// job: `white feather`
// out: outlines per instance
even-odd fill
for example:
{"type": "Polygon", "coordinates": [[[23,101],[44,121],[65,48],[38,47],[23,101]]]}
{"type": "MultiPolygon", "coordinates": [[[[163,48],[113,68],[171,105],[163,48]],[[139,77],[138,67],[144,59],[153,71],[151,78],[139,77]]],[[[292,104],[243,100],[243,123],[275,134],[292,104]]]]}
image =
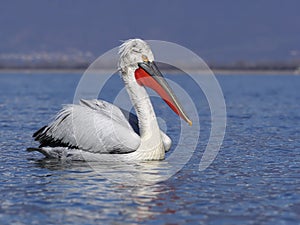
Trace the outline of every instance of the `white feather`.
{"type": "Polygon", "coordinates": [[[66,105],[58,114],[54,121],[46,127],[42,129],[35,134],[37,140],[43,144],[50,140],[55,144],[60,143],[69,147],[62,146],[52,147],[42,146],[38,149],[32,149],[39,151],[48,157],[61,158],[68,158],[76,160],[80,160],[84,158],[86,160],[100,159],[105,160],[111,159],[116,160],[159,160],[164,159],[165,153],[171,147],[171,139],[159,129],[155,113],[148,95],[144,87],[140,86],[136,81],[134,73],[138,66],[138,62],[142,62],[145,57],[150,61],[154,60],[153,54],[147,43],[139,39],[132,39],[125,42],[120,46],[119,53],[120,55],[119,68],[128,93],[137,113],[140,136],[135,132],[121,110],[112,104],[101,100],[82,100],[79,105],[66,105]],[[106,153],[127,153],[125,154],[104,154],[106,153]]]}

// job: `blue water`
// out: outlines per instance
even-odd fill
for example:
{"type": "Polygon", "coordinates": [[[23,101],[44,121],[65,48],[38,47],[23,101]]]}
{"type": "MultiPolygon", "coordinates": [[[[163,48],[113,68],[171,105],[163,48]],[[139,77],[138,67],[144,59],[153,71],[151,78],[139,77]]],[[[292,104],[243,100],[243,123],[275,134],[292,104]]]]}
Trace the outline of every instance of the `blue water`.
{"type": "MultiPolygon", "coordinates": [[[[53,160],[46,160],[38,153],[25,152],[27,147],[38,146],[31,138],[32,133],[51,119],[63,104],[71,103],[80,75],[76,74],[52,74],[0,74],[0,81],[0,200],[0,224],[121,224],[299,224],[300,214],[300,77],[291,75],[251,75],[239,76],[235,75],[217,76],[224,93],[227,109],[227,130],[221,150],[210,167],[202,172],[198,171],[199,162],[208,140],[210,125],[210,112],[203,93],[195,88],[193,82],[180,74],[168,77],[177,82],[192,95],[198,108],[201,127],[201,133],[199,143],[193,156],[180,172],[165,181],[150,185],[135,184],[127,185],[116,183],[96,172],[86,162],[64,163],[53,160]]],[[[175,146],[178,141],[179,134],[176,128],[179,121],[158,99],[153,99],[157,113],[164,122],[175,146]]],[[[103,98],[110,100],[122,86],[118,76],[114,76],[104,92],[103,98]]]]}

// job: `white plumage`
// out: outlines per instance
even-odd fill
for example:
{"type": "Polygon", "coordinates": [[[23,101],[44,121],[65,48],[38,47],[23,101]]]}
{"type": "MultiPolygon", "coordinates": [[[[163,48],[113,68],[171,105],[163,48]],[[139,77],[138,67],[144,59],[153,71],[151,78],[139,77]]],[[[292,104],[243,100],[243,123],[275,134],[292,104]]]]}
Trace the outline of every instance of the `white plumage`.
{"type": "Polygon", "coordinates": [[[137,114],[136,116],[110,103],[100,100],[81,100],[79,105],[72,104],[64,106],[51,123],[37,131],[33,136],[35,140],[40,142],[39,148],[30,148],[29,150],[36,150],[42,153],[47,157],[56,158],[61,158],[75,160],[107,160],[111,159],[116,160],[159,160],[164,159],[165,151],[169,150],[171,145],[171,139],[159,129],[155,113],[148,95],[143,84],[143,80],[137,81],[140,79],[137,73],[142,71],[142,73],[149,72],[149,78],[161,85],[171,98],[167,101],[173,101],[178,110],[178,114],[190,123],[190,121],[185,114],[170,88],[164,81],[162,76],[153,62],[154,58],[150,48],[147,43],[139,39],[132,39],[123,43],[120,47],[119,53],[120,57],[119,64],[119,68],[128,93],[137,114]]]}

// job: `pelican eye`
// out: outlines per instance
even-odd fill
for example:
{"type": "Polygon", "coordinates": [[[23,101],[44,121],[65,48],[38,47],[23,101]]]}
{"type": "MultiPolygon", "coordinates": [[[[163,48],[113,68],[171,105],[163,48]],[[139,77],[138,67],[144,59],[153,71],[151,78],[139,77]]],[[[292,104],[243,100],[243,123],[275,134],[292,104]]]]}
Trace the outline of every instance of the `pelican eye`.
{"type": "Polygon", "coordinates": [[[149,60],[147,56],[146,55],[142,55],[142,58],[143,62],[149,62],[149,60]]]}

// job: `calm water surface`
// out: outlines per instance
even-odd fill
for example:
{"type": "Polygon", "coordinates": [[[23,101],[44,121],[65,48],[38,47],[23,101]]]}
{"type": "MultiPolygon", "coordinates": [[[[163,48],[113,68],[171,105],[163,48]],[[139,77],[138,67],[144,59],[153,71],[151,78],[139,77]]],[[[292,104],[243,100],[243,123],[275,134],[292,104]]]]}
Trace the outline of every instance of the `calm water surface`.
{"type": "MultiPolygon", "coordinates": [[[[45,223],[61,224],[180,224],[299,224],[300,214],[300,77],[291,75],[279,76],[266,75],[258,76],[217,76],[226,99],[228,121],[225,139],[220,152],[209,168],[202,172],[198,172],[198,165],[209,137],[210,121],[210,110],[203,94],[186,76],[176,75],[168,77],[179,83],[193,97],[199,112],[201,128],[200,140],[194,155],[182,170],[168,180],[153,185],[139,184],[126,185],[113,182],[95,171],[86,163],[64,163],[53,160],[46,160],[38,153],[28,153],[25,148],[38,145],[31,138],[32,133],[50,120],[63,104],[71,103],[80,75],[74,74],[0,74],[0,173],[0,224],[38,224],[45,223]]],[[[154,98],[155,109],[176,146],[179,136],[179,120],[158,98],[154,98]]],[[[102,98],[112,100],[123,85],[116,75],[104,89],[102,98]]]]}

